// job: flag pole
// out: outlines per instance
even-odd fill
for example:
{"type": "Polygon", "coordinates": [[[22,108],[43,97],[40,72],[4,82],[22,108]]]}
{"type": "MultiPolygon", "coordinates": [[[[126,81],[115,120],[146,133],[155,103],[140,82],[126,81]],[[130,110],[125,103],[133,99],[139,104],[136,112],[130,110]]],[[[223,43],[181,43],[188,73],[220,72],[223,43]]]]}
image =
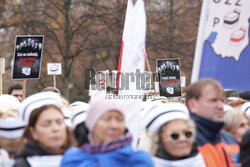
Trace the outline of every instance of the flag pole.
{"type": "Polygon", "coordinates": [[[155,96],[157,96],[157,94],[154,82],[151,69],[149,63],[146,51],[145,52],[145,57],[147,65],[147,67],[149,71],[151,80],[151,83],[153,87],[155,96]]]}

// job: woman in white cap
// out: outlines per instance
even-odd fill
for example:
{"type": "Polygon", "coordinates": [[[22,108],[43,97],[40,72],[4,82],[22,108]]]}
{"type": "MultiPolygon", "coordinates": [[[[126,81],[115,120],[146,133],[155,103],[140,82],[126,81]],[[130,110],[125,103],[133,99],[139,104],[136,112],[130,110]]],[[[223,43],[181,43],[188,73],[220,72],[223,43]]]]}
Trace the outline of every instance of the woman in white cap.
{"type": "Polygon", "coordinates": [[[13,165],[14,163],[14,159],[16,158],[16,154],[20,151],[25,143],[25,139],[22,137],[24,128],[24,123],[19,114],[18,111],[21,105],[19,101],[13,96],[9,95],[1,95],[0,98],[0,167],[8,167],[13,165]]]}
{"type": "Polygon", "coordinates": [[[47,166],[54,167],[58,167],[61,161],[62,155],[66,149],[67,149],[72,145],[74,141],[73,135],[69,128],[65,125],[64,118],[62,111],[62,102],[60,98],[57,94],[50,92],[42,92],[30,96],[23,101],[21,109],[21,113],[22,117],[27,125],[24,132],[24,137],[26,137],[28,141],[21,153],[16,160],[14,167],[43,167],[47,166]]]}
{"type": "Polygon", "coordinates": [[[189,117],[189,113],[187,108],[184,104],[180,103],[166,103],[162,104],[155,108],[145,116],[145,120],[148,133],[152,140],[151,147],[151,154],[154,156],[153,159],[156,167],[185,167],[189,166],[196,167],[205,167],[205,164],[203,158],[200,153],[199,153],[195,144],[195,125],[193,121],[189,117]]]}
{"type": "Polygon", "coordinates": [[[125,110],[123,104],[119,100],[113,99],[105,99],[105,94],[101,93],[91,99],[89,109],[87,112],[87,117],[85,122],[89,132],[88,136],[89,142],[83,145],[77,149],[70,149],[65,153],[61,163],[61,167],[91,167],[91,166],[95,167],[99,166],[104,167],[108,167],[112,166],[117,167],[150,167],[154,165],[150,157],[150,155],[142,151],[134,151],[131,145],[132,139],[132,135],[128,133],[125,127],[125,110]]]}

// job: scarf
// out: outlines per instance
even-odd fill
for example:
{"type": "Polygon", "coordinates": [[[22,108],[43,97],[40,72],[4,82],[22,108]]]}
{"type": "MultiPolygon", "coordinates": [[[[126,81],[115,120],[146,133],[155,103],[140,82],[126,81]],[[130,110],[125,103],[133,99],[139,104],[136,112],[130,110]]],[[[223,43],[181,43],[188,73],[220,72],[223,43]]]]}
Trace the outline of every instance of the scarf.
{"type": "Polygon", "coordinates": [[[84,144],[80,149],[85,152],[91,154],[103,153],[113,151],[121,148],[131,143],[132,141],[132,135],[129,133],[127,133],[119,139],[109,142],[105,142],[98,145],[94,145],[90,143],[84,144]]]}

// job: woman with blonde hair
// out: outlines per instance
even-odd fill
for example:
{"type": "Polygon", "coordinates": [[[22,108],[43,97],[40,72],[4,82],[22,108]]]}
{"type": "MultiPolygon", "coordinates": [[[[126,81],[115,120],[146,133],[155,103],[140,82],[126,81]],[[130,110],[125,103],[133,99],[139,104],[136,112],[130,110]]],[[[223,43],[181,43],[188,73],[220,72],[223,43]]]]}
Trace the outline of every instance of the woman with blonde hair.
{"type": "Polygon", "coordinates": [[[187,108],[184,104],[180,103],[166,103],[160,105],[153,110],[145,116],[145,121],[149,136],[151,139],[151,154],[154,156],[153,159],[156,167],[184,167],[188,166],[197,167],[206,167],[202,156],[198,151],[195,143],[195,139],[196,135],[195,126],[194,122],[189,118],[189,113],[187,108]]]}
{"type": "Polygon", "coordinates": [[[241,142],[242,136],[249,128],[247,116],[244,113],[240,108],[233,108],[233,109],[226,111],[224,115],[224,121],[225,125],[224,126],[224,130],[232,134],[236,137],[239,142],[241,142]]]}

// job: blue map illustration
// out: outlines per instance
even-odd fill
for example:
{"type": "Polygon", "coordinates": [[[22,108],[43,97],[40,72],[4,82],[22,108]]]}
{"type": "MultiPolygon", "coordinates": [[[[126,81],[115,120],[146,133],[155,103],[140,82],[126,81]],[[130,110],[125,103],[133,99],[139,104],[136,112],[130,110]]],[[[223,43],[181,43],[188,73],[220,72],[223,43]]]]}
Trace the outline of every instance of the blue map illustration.
{"type": "Polygon", "coordinates": [[[237,62],[233,57],[224,57],[224,59],[221,55],[217,55],[212,46],[212,45],[215,41],[216,40],[217,32],[211,32],[209,36],[205,41],[203,45],[202,59],[201,62],[200,69],[199,78],[212,78],[217,80],[222,84],[225,89],[240,90],[250,90],[250,25],[250,17],[248,20],[248,43],[246,47],[244,48],[240,54],[240,58],[237,62]]]}

